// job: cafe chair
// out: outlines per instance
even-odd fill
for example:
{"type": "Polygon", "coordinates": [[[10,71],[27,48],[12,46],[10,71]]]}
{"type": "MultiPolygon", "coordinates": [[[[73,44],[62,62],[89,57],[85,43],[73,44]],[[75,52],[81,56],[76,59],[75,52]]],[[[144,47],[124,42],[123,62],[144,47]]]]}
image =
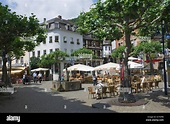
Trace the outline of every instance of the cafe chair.
{"type": "Polygon", "coordinates": [[[94,98],[96,93],[93,88],[94,87],[88,87],[88,100],[91,95],[91,98],[94,98]]]}

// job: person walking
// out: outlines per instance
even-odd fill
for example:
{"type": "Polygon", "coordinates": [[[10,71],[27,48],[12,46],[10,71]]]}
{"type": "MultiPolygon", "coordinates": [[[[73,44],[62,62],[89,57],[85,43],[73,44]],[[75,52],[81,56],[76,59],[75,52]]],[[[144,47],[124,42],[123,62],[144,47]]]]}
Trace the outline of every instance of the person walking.
{"type": "Polygon", "coordinates": [[[27,83],[26,82],[26,74],[24,72],[22,79],[23,84],[27,83]]]}
{"type": "Polygon", "coordinates": [[[39,83],[41,83],[42,79],[42,74],[43,73],[39,72],[38,77],[39,83]]]}
{"type": "Polygon", "coordinates": [[[35,71],[33,74],[33,79],[34,83],[37,83],[37,73],[35,71]]]}

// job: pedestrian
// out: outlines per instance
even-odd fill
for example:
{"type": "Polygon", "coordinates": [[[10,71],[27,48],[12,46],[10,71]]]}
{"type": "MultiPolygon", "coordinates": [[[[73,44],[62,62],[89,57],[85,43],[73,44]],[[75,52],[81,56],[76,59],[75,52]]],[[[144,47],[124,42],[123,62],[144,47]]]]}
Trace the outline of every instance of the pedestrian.
{"type": "Polygon", "coordinates": [[[42,79],[42,74],[43,73],[39,72],[38,77],[39,83],[41,83],[42,79]]]}
{"type": "Polygon", "coordinates": [[[64,74],[62,74],[61,79],[61,81],[64,81],[64,74]]]}
{"type": "Polygon", "coordinates": [[[33,79],[34,83],[37,83],[37,73],[35,71],[33,74],[33,79]]]}
{"type": "Polygon", "coordinates": [[[97,85],[97,76],[94,74],[92,78],[93,80],[93,86],[97,85]]]}
{"type": "Polygon", "coordinates": [[[26,82],[26,74],[23,74],[22,81],[24,85],[26,82]]]}

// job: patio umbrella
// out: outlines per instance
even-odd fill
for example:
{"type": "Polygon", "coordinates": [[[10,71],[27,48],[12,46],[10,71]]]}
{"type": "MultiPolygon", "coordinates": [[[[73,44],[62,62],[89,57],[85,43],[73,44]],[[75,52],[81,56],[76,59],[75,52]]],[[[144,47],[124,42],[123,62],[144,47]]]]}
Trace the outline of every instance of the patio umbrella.
{"type": "Polygon", "coordinates": [[[50,69],[46,68],[38,68],[31,70],[31,72],[35,72],[42,71],[48,71],[50,69]]]}
{"type": "Polygon", "coordinates": [[[81,64],[78,64],[71,66],[66,69],[69,71],[93,71],[94,68],[90,66],[81,64]]]}
{"type": "Polygon", "coordinates": [[[116,68],[118,71],[120,68],[120,64],[114,63],[112,62],[111,62],[101,65],[95,67],[94,70],[110,70],[112,68],[116,68]]]}
{"type": "Polygon", "coordinates": [[[135,63],[137,62],[128,61],[128,65],[130,68],[131,69],[140,69],[144,68],[143,64],[135,63]]]}
{"type": "Polygon", "coordinates": [[[128,56],[128,60],[132,61],[137,60],[141,60],[141,59],[130,56],[129,58],[128,56]]]}

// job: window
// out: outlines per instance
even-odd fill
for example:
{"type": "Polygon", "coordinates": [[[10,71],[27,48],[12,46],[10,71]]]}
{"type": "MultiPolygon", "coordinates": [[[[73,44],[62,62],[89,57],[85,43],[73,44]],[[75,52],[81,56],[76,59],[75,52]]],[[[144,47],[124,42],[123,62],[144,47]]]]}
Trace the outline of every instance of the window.
{"type": "Polygon", "coordinates": [[[50,36],[49,39],[49,43],[52,43],[52,36],[50,36]]]}
{"type": "Polygon", "coordinates": [[[20,63],[23,65],[24,64],[24,60],[22,56],[20,59],[20,63]]]}
{"type": "Polygon", "coordinates": [[[43,44],[46,44],[46,40],[45,41],[44,39],[43,44]]]}
{"type": "Polygon", "coordinates": [[[46,55],[46,50],[43,50],[43,55],[46,55]]]}
{"type": "Polygon", "coordinates": [[[37,51],[37,56],[40,57],[40,51],[37,51]]]}
{"type": "Polygon", "coordinates": [[[105,50],[107,50],[107,46],[105,46],[105,50]]]}
{"type": "Polygon", "coordinates": [[[78,46],[80,43],[78,38],[77,41],[78,46]]]}
{"type": "Polygon", "coordinates": [[[50,49],[50,53],[53,52],[53,49],[50,49]]]}
{"type": "Polygon", "coordinates": [[[98,42],[95,43],[96,47],[100,47],[100,43],[98,42]]]}
{"type": "Polygon", "coordinates": [[[63,38],[63,42],[66,43],[67,43],[67,39],[65,35],[63,38]]]}
{"type": "Polygon", "coordinates": [[[73,37],[71,37],[70,40],[73,41],[73,37]]]}
{"type": "Polygon", "coordinates": [[[101,57],[100,52],[101,51],[97,51],[97,56],[100,57],[101,57]]]}
{"type": "Polygon", "coordinates": [[[74,24],[72,27],[72,31],[76,31],[76,26],[74,24]]]}
{"type": "Polygon", "coordinates": [[[55,22],[55,28],[60,28],[59,23],[57,22],[55,22]]]}
{"type": "Polygon", "coordinates": [[[66,48],[64,49],[65,53],[67,53],[67,49],[66,48]]]}
{"type": "Polygon", "coordinates": [[[109,50],[110,52],[111,48],[109,45],[109,50]]]}
{"type": "Polygon", "coordinates": [[[59,48],[56,48],[55,51],[59,50],[59,48]]]}
{"type": "Polygon", "coordinates": [[[68,23],[67,25],[65,25],[66,30],[69,30],[70,26],[68,23]]]}
{"type": "Polygon", "coordinates": [[[32,52],[32,57],[35,57],[35,51],[32,52]]]}
{"type": "Polygon", "coordinates": [[[55,27],[55,26],[54,22],[50,23],[49,24],[49,29],[54,29],[55,27]]]}
{"type": "Polygon", "coordinates": [[[96,45],[95,41],[92,42],[93,47],[97,46],[96,45]]]}
{"type": "Polygon", "coordinates": [[[70,53],[71,51],[71,55],[73,53],[73,49],[71,49],[70,53]]]}
{"type": "Polygon", "coordinates": [[[88,46],[92,46],[92,42],[85,41],[88,42],[88,46]]]}
{"type": "Polygon", "coordinates": [[[16,59],[16,63],[17,65],[19,60],[17,59],[16,59]]]}
{"type": "Polygon", "coordinates": [[[55,36],[55,42],[59,42],[59,36],[55,36]]]}

